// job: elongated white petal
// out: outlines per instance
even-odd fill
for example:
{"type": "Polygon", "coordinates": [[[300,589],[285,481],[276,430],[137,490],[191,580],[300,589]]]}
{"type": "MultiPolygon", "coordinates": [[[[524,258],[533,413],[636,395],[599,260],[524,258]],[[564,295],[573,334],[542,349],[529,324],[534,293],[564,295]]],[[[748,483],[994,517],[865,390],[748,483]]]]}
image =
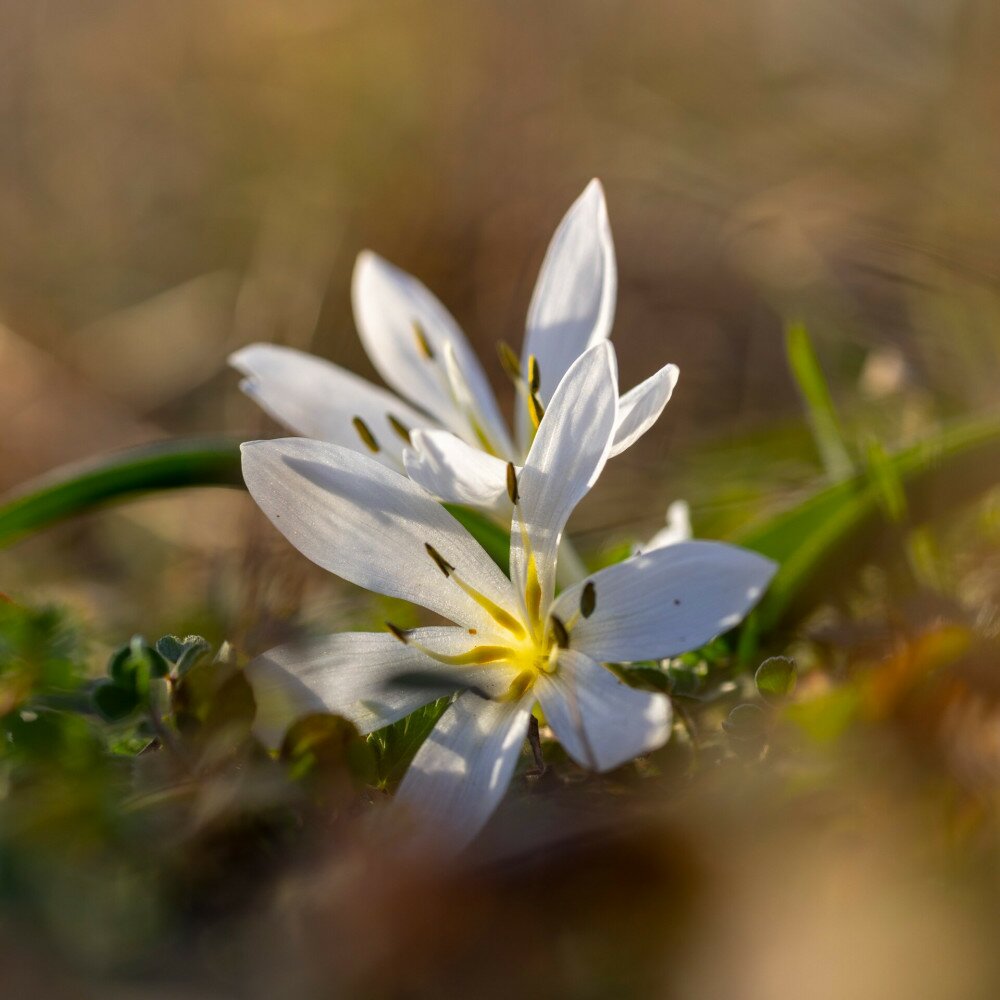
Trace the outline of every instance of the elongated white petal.
{"type": "MultiPolygon", "coordinates": [[[[777,567],[773,562],[749,550],[718,542],[688,541],[651,551],[606,568],[591,576],[597,605],[588,619],[581,617],[571,630],[570,645],[599,662],[624,662],[673,656],[700,646],[739,623],[764,592],[777,567]]],[[[553,612],[566,621],[576,613],[582,591],[583,583],[564,592],[554,603],[553,612]]]]}
{"type": "Polygon", "coordinates": [[[507,790],[526,735],[530,710],[535,697],[530,693],[518,701],[506,702],[486,700],[468,692],[459,696],[444,714],[417,753],[396,794],[396,802],[420,823],[421,833],[438,843],[446,842],[452,850],[460,849],[473,839],[489,818],[507,790]]]}
{"type": "Polygon", "coordinates": [[[449,667],[423,653],[416,644],[427,645],[440,653],[457,654],[469,649],[473,641],[466,630],[449,625],[411,630],[407,645],[389,633],[339,633],[277,647],[255,658],[245,669],[257,701],[255,732],[265,745],[277,747],[289,725],[302,716],[316,712],[330,712],[351,720],[363,734],[392,723],[437,698],[468,687],[493,696],[502,694],[510,684],[510,671],[488,666],[449,667]]]}
{"type": "Polygon", "coordinates": [[[676,365],[669,364],[619,398],[618,424],[609,457],[617,455],[629,447],[656,422],[670,398],[678,380],[679,370],[676,365]]]}
{"type": "Polygon", "coordinates": [[[507,494],[507,463],[468,444],[449,432],[440,430],[414,432],[411,436],[412,446],[404,451],[403,460],[406,471],[410,478],[428,492],[445,502],[465,505],[496,514],[510,515],[510,501],[507,494]]]}
{"type": "Polygon", "coordinates": [[[536,685],[536,692],[547,722],[570,756],[582,766],[599,771],[609,770],[663,745],[670,736],[672,714],[670,700],[663,694],[630,688],[612,675],[610,671],[577,650],[561,651],[558,672],[552,675],[541,675],[536,685]]]}
{"type": "Polygon", "coordinates": [[[436,420],[416,410],[397,396],[325,360],[291,348],[268,344],[252,344],[230,355],[229,363],[245,376],[240,388],[277,421],[295,433],[341,445],[373,455],[378,460],[398,467],[405,444],[403,429],[436,425],[436,420]],[[373,437],[379,450],[374,451],[364,439],[355,422],[359,417],[373,437]],[[390,417],[399,423],[399,427],[393,427],[390,417]]]}
{"type": "Polygon", "coordinates": [[[685,500],[675,500],[668,506],[666,516],[666,525],[651,537],[647,543],[639,546],[639,550],[648,552],[684,541],[690,540],[693,536],[689,506],[685,500]]]}
{"type": "Polygon", "coordinates": [[[520,593],[524,593],[530,558],[533,553],[541,586],[543,614],[553,593],[557,552],[562,531],[572,511],[599,475],[607,458],[616,420],[618,400],[616,362],[611,344],[604,342],[590,349],[574,363],[557,389],[543,418],[518,480],[519,503],[515,508],[511,537],[511,573],[520,593]]]}
{"type": "Polygon", "coordinates": [[[362,341],[373,364],[383,379],[405,397],[435,416],[445,426],[465,438],[474,433],[471,417],[501,453],[510,454],[511,445],[490,385],[475,355],[454,318],[433,294],[418,280],[370,251],[359,254],[353,275],[352,295],[355,318],[362,341]],[[477,411],[471,416],[455,398],[445,356],[446,343],[453,349],[455,363],[477,411]]]}
{"type": "Polygon", "coordinates": [[[424,606],[459,624],[491,630],[494,620],[453,580],[444,576],[424,547],[429,544],[459,571],[466,584],[498,605],[513,610],[519,607],[510,582],[463,527],[438,503],[411,481],[362,455],[328,443],[296,438],[245,443],[242,447],[244,478],[253,498],[272,522],[300,552],[324,568],[360,586],[424,606]]]}
{"type": "MultiPolygon", "coordinates": [[[[546,405],[569,367],[588,347],[609,336],[614,316],[617,285],[615,254],[602,185],[595,179],[590,182],[565,215],[549,244],[529,308],[526,333],[522,354],[522,365],[526,371],[529,356],[536,356],[541,375],[540,396],[546,405]]],[[[526,444],[528,432],[526,417],[519,406],[517,413],[519,442],[526,444]]]]}

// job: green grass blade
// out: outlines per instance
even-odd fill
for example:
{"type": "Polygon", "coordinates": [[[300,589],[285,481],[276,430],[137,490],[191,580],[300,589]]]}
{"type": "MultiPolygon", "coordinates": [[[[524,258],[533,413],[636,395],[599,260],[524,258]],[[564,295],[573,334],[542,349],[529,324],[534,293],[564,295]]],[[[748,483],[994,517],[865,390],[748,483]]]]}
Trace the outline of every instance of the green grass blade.
{"type": "MultiPolygon", "coordinates": [[[[734,540],[779,562],[779,569],[769,590],[752,617],[748,631],[762,639],[785,631],[804,615],[837,592],[866,563],[876,558],[887,544],[898,544],[901,536],[885,509],[884,485],[865,473],[821,490],[793,508],[743,532],[734,540]]],[[[885,458],[882,479],[890,475],[904,492],[910,524],[917,525],[952,511],[1000,483],[1000,422],[993,420],[955,426],[917,445],[885,458]]]]}
{"type": "Polygon", "coordinates": [[[133,448],[78,465],[63,467],[30,484],[0,507],[0,547],[70,516],[113,502],[158,491],[198,486],[243,487],[238,445],[235,441],[214,439],[168,441],[133,448]]]}
{"type": "MultiPolygon", "coordinates": [[[[71,516],[111,503],[154,492],[191,487],[243,487],[238,441],[225,440],[185,440],[181,439],[133,448],[78,465],[60,468],[22,489],[19,494],[0,507],[0,547],[71,516]]],[[[494,560],[506,571],[509,557],[509,537],[501,526],[474,511],[449,505],[449,510],[483,546],[494,560]]]]}
{"type": "Polygon", "coordinates": [[[846,444],[843,432],[830,392],[808,333],[803,323],[790,323],[786,330],[786,354],[790,368],[806,406],[808,419],[825,469],[831,480],[838,481],[847,477],[856,471],[846,444]]]}

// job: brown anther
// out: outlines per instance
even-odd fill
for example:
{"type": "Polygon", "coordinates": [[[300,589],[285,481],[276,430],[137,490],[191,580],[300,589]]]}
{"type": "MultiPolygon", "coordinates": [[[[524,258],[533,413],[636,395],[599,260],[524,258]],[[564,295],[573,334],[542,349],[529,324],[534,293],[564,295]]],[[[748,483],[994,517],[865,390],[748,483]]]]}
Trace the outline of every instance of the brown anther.
{"type": "Polygon", "coordinates": [[[374,453],[380,452],[380,447],[375,437],[368,426],[360,416],[355,416],[352,420],[352,425],[364,444],[374,453]]]}
{"type": "Polygon", "coordinates": [[[391,427],[400,438],[408,444],[412,444],[410,429],[392,414],[387,414],[386,418],[391,427]]]}
{"type": "Polygon", "coordinates": [[[433,360],[435,355],[428,338],[425,330],[418,320],[413,319],[412,326],[418,349],[426,360],[433,360]]]}
{"type": "Polygon", "coordinates": [[[519,493],[516,468],[512,462],[507,463],[506,478],[506,485],[509,498],[512,504],[517,505],[519,501],[519,493]]]}
{"type": "Polygon", "coordinates": [[[563,649],[569,648],[570,637],[567,629],[564,623],[558,616],[551,614],[549,618],[551,630],[556,644],[558,648],[563,649]]]}
{"type": "Polygon", "coordinates": [[[386,626],[396,639],[405,645],[409,643],[408,629],[407,631],[397,626],[390,622],[386,621],[386,626]]]}
{"type": "Polygon", "coordinates": [[[596,608],[596,589],[592,580],[588,580],[581,593],[579,606],[581,615],[585,618],[589,618],[596,608]]]}
{"type": "Polygon", "coordinates": [[[445,577],[449,577],[454,572],[455,567],[445,560],[437,550],[429,543],[425,543],[425,548],[428,554],[434,561],[445,577]]]}
{"type": "Polygon", "coordinates": [[[530,355],[528,361],[528,384],[531,394],[534,395],[538,393],[540,386],[540,368],[535,355],[530,355]]]}

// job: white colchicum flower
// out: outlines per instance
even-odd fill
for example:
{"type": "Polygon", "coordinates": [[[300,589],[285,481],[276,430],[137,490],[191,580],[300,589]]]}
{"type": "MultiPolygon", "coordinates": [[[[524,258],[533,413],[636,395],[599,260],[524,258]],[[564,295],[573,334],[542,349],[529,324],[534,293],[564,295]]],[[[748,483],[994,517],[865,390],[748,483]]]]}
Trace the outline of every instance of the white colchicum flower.
{"type": "Polygon", "coordinates": [[[697,647],[736,624],[761,595],[775,567],[754,553],[714,542],[683,542],[604,568],[556,596],[554,592],[558,543],[568,516],[596,479],[613,448],[619,405],[614,351],[606,342],[587,350],[572,366],[554,394],[519,475],[510,469],[509,488],[513,505],[509,578],[451,515],[418,485],[365,455],[334,444],[298,438],[244,444],[242,471],[251,494],[276,527],[308,558],[354,584],[425,607],[455,624],[375,633],[344,633],[275,649],[255,659],[247,668],[258,699],[257,733],[274,745],[294,717],[325,710],[348,717],[365,733],[394,722],[441,695],[459,692],[415,757],[398,791],[398,801],[454,847],[462,846],[481,828],[507,789],[536,703],[568,754],[582,766],[603,772],[661,745],[670,735],[672,706],[665,695],[626,687],[603,665],[670,656],[697,647]]]}
{"type": "MultiPolygon", "coordinates": [[[[229,362],[245,376],[240,387],[274,418],[295,433],[359,450],[398,470],[405,469],[412,479],[442,500],[480,508],[506,519],[511,514],[505,486],[507,463],[522,464],[542,416],[564,374],[586,349],[610,337],[617,287],[615,256],[602,186],[593,179],[563,218],[548,248],[530,304],[521,358],[500,344],[501,362],[516,386],[515,434],[508,433],[485,373],[454,318],[423,284],[368,250],[359,255],[351,284],[354,313],[361,340],[377,372],[398,396],[320,358],[286,347],[257,343],[234,352],[229,362]]],[[[610,456],[625,450],[654,423],[668,401],[678,378],[677,366],[668,364],[620,398],[610,456]]]]}
{"type": "Polygon", "coordinates": [[[665,526],[657,531],[645,544],[638,546],[638,551],[646,552],[671,545],[690,540],[693,536],[690,517],[690,509],[688,503],[683,500],[675,500],[668,505],[665,518],[665,526]]]}

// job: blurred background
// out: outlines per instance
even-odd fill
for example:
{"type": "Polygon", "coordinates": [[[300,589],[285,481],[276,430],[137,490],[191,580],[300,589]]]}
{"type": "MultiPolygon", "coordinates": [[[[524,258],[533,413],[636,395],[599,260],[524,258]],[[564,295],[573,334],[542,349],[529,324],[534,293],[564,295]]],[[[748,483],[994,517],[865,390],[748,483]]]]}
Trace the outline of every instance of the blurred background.
{"type": "MultiPolygon", "coordinates": [[[[528,300],[547,241],[564,211],[592,175],[605,182],[620,273],[615,339],[625,386],[669,360],[681,365],[681,385],[658,427],[624,457],[575,525],[577,531],[654,530],[669,499],[689,495],[706,530],[745,516],[747,495],[816,469],[803,431],[778,424],[801,413],[783,358],[781,327],[791,317],[806,319],[837,392],[875,402],[860,419],[884,422],[885,399],[908,388],[908,404],[892,417],[891,437],[919,432],[922,417],[974,410],[996,396],[1000,195],[1000,15],[993,4],[971,0],[763,0],[523,3],[178,0],[168,5],[104,0],[7,1],[0,10],[0,371],[0,491],[57,465],[124,445],[179,434],[225,432],[245,437],[274,432],[239,393],[224,358],[238,345],[265,339],[309,349],[371,376],[350,315],[349,280],[356,253],[369,246],[421,278],[448,305],[476,345],[503,400],[510,388],[493,358],[497,339],[520,344],[528,300]],[[742,439],[764,426],[774,435],[764,460],[745,461],[721,490],[704,458],[706,443],[742,439]]],[[[128,574],[118,536],[142,529],[167,542],[173,560],[193,546],[199,562],[233,544],[244,497],[201,495],[129,508],[126,526],[78,525],[88,565],[128,574]]],[[[73,575],[67,562],[49,563],[50,540],[22,546],[40,586],[58,587],[73,575]]],[[[143,611],[133,591],[124,617],[143,611]]]]}
{"type": "MultiPolygon", "coordinates": [[[[653,533],[670,499],[689,498],[698,534],[717,536],[797,495],[823,474],[785,358],[783,330],[789,319],[806,321],[849,432],[901,446],[950,418],[996,409],[1000,349],[1000,8],[987,0],[506,0],[502,2],[313,0],[4,0],[0,23],[0,494],[61,464],[137,443],[193,434],[270,435],[277,431],[238,391],[226,354],[257,339],[309,349],[375,379],[354,330],[348,290],[355,255],[368,246],[423,280],[449,307],[474,343],[508,412],[511,387],[494,361],[496,340],[520,344],[529,298],[546,245],[561,216],[593,175],[605,185],[618,259],[619,288],[614,337],[625,387],[670,360],[681,366],[681,384],[658,426],[614,465],[572,524],[586,549],[653,533]]],[[[789,819],[780,792],[769,820],[738,795],[708,793],[685,818],[656,818],[672,854],[638,836],[580,863],[651,873],[634,943],[646,968],[659,962],[651,934],[668,943],[678,994],[776,996],[791,973],[798,996],[975,996],[991,966],[987,901],[922,877],[952,871],[927,845],[939,832],[910,784],[919,766],[891,738],[836,767],[896,762],[812,811],[808,794],[789,819]],[[814,911],[770,873],[817,823],[823,833],[789,869],[824,905],[814,911]],[[704,921],[693,938],[681,931],[691,905],[704,921]],[[736,964],[714,959],[720,938],[736,964]],[[817,965],[840,975],[809,980],[817,965]]],[[[310,568],[266,527],[242,493],[204,490],[147,500],[74,520],[0,553],[0,592],[69,607],[98,655],[133,633],[196,632],[256,651],[296,617],[330,627],[376,623],[383,612],[310,568]]],[[[328,916],[339,933],[371,889],[349,854],[334,861],[346,908],[328,916]]],[[[518,916],[517,882],[485,887],[480,925],[518,916]]],[[[593,927],[586,918],[564,955],[569,985],[593,927]]],[[[997,595],[996,569],[975,563],[984,609],[997,595]]],[[[981,724],[996,796],[996,715],[981,724]]],[[[568,871],[546,869],[555,898],[574,900],[568,871]]],[[[385,957],[378,949],[356,956],[364,983],[385,957]]],[[[365,912],[379,922],[397,899],[388,889],[365,912]]],[[[996,887],[996,845],[986,847],[986,881],[996,887]]],[[[410,930],[385,955],[421,949],[410,930]]]]}

